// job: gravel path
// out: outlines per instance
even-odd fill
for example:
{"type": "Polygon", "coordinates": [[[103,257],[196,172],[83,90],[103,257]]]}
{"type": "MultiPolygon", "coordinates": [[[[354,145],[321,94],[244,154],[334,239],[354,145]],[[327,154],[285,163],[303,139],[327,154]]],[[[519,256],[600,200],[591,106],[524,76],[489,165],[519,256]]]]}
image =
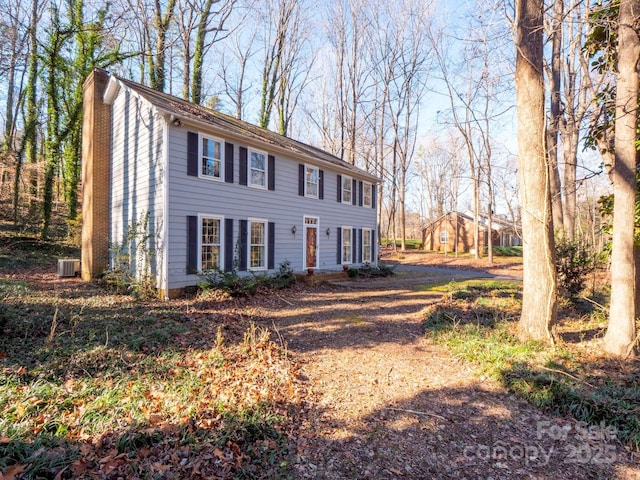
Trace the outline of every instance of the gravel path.
{"type": "Polygon", "coordinates": [[[640,478],[640,470],[627,450],[602,438],[584,439],[579,424],[570,419],[550,416],[519,400],[494,383],[474,376],[470,369],[424,337],[422,333],[423,311],[427,305],[438,300],[439,295],[419,287],[420,283],[445,276],[437,275],[407,282],[384,281],[352,283],[350,287],[330,286],[289,298],[289,307],[269,313],[295,359],[302,365],[300,375],[310,392],[310,401],[303,416],[298,447],[297,478],[345,479],[350,478],[475,479],[640,478]]]}

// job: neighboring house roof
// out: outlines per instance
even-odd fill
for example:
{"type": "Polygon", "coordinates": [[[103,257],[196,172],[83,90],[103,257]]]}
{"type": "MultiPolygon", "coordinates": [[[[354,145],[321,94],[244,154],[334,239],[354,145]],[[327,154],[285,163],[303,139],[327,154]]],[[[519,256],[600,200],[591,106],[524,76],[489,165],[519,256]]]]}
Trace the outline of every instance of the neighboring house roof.
{"type": "MultiPolygon", "coordinates": [[[[515,225],[503,217],[495,215],[492,218],[492,229],[499,231],[505,229],[519,229],[521,225],[515,225]]],[[[439,223],[448,215],[455,215],[469,222],[473,222],[474,219],[472,214],[451,211],[446,213],[431,223],[426,226],[423,230],[427,230],[439,223]]],[[[479,219],[479,228],[485,230],[487,229],[488,217],[480,214],[479,219]]]]}
{"type": "Polygon", "coordinates": [[[117,91],[117,87],[121,85],[134,91],[153,105],[162,113],[175,116],[183,121],[192,121],[198,123],[203,123],[231,133],[255,140],[261,143],[278,147],[310,159],[330,164],[350,174],[365,178],[373,183],[380,182],[377,177],[323,150],[293,139],[281,135],[237,119],[233,117],[155,90],[135,82],[111,74],[110,83],[105,94],[105,102],[109,104],[117,91]]]}

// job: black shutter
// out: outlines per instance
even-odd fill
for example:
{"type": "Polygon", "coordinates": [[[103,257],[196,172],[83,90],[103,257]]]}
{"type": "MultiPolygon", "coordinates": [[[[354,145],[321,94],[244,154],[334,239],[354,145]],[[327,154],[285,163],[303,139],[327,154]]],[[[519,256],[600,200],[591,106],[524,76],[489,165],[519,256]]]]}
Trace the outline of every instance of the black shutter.
{"type": "Polygon", "coordinates": [[[340,203],[342,202],[342,176],[338,174],[337,177],[337,202],[340,203]]]}
{"type": "Polygon", "coordinates": [[[371,204],[372,202],[372,208],[374,209],[376,208],[377,194],[377,186],[376,184],[372,184],[372,193],[371,197],[372,199],[371,204]]]}
{"type": "Polygon", "coordinates": [[[247,170],[248,152],[246,147],[239,146],[239,183],[242,185],[247,185],[247,170]]]}
{"type": "Polygon", "coordinates": [[[299,173],[298,184],[298,195],[300,196],[304,196],[305,176],[305,167],[303,164],[299,164],[298,175],[299,173]]]}
{"type": "Polygon", "coordinates": [[[239,220],[239,241],[240,249],[239,256],[240,254],[239,263],[239,271],[247,271],[247,256],[248,224],[248,220],[239,220]]]}
{"type": "Polygon", "coordinates": [[[225,142],[225,182],[230,183],[234,183],[234,145],[231,143],[225,142]]]}
{"type": "Polygon", "coordinates": [[[268,240],[267,238],[268,243],[267,264],[267,268],[271,270],[275,268],[275,222],[268,222],[268,240]]]}
{"type": "Polygon", "coordinates": [[[198,176],[198,134],[193,132],[187,132],[187,174],[190,176],[198,176]]]}
{"type": "Polygon", "coordinates": [[[233,271],[233,258],[234,254],[233,237],[233,220],[229,218],[225,218],[225,229],[224,236],[225,242],[224,247],[225,251],[224,266],[225,271],[233,271]]]}
{"type": "Polygon", "coordinates": [[[324,199],[324,172],[323,170],[319,170],[319,189],[318,191],[319,195],[319,199],[324,199]]]}
{"type": "Polygon", "coordinates": [[[352,252],[351,259],[353,263],[355,263],[357,258],[357,230],[356,228],[352,228],[351,246],[352,252]]]}
{"type": "Polygon", "coordinates": [[[186,268],[187,274],[196,274],[198,270],[197,268],[198,262],[198,216],[187,216],[187,266],[186,268]]]}
{"type": "Polygon", "coordinates": [[[375,240],[375,230],[371,230],[371,259],[372,263],[377,262],[377,246],[375,240]]]}
{"type": "Polygon", "coordinates": [[[357,203],[357,181],[356,179],[352,179],[352,205],[356,205],[357,203]]]}
{"type": "Polygon", "coordinates": [[[358,242],[357,240],[358,248],[357,263],[362,263],[363,259],[363,231],[362,229],[358,229],[358,236],[357,234],[358,242]]]}
{"type": "Polygon", "coordinates": [[[337,227],[337,264],[341,264],[342,262],[342,251],[341,253],[342,247],[342,231],[341,227],[337,227]]]}
{"type": "Polygon", "coordinates": [[[272,155],[268,155],[268,190],[272,191],[275,190],[275,157],[272,155]]]}
{"type": "Polygon", "coordinates": [[[363,206],[363,192],[364,194],[363,186],[363,182],[361,181],[358,182],[359,192],[359,197],[358,204],[359,206],[363,206]]]}

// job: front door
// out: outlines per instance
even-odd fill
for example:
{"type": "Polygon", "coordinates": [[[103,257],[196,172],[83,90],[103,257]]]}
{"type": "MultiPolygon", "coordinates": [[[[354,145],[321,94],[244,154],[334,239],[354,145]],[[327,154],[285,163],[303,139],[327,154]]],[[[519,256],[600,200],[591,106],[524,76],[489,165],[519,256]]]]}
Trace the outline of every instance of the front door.
{"type": "Polygon", "coordinates": [[[317,258],[318,256],[318,219],[314,217],[305,217],[304,221],[305,255],[305,268],[316,268],[318,264],[317,258]]]}

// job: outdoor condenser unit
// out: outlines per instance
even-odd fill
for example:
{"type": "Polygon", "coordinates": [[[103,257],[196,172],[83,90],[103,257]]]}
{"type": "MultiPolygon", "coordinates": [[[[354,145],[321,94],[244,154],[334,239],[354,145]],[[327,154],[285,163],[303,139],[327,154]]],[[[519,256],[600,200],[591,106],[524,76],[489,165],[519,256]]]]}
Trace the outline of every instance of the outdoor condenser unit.
{"type": "Polygon", "coordinates": [[[58,259],[58,277],[73,277],[80,272],[80,259],[58,259]]]}

